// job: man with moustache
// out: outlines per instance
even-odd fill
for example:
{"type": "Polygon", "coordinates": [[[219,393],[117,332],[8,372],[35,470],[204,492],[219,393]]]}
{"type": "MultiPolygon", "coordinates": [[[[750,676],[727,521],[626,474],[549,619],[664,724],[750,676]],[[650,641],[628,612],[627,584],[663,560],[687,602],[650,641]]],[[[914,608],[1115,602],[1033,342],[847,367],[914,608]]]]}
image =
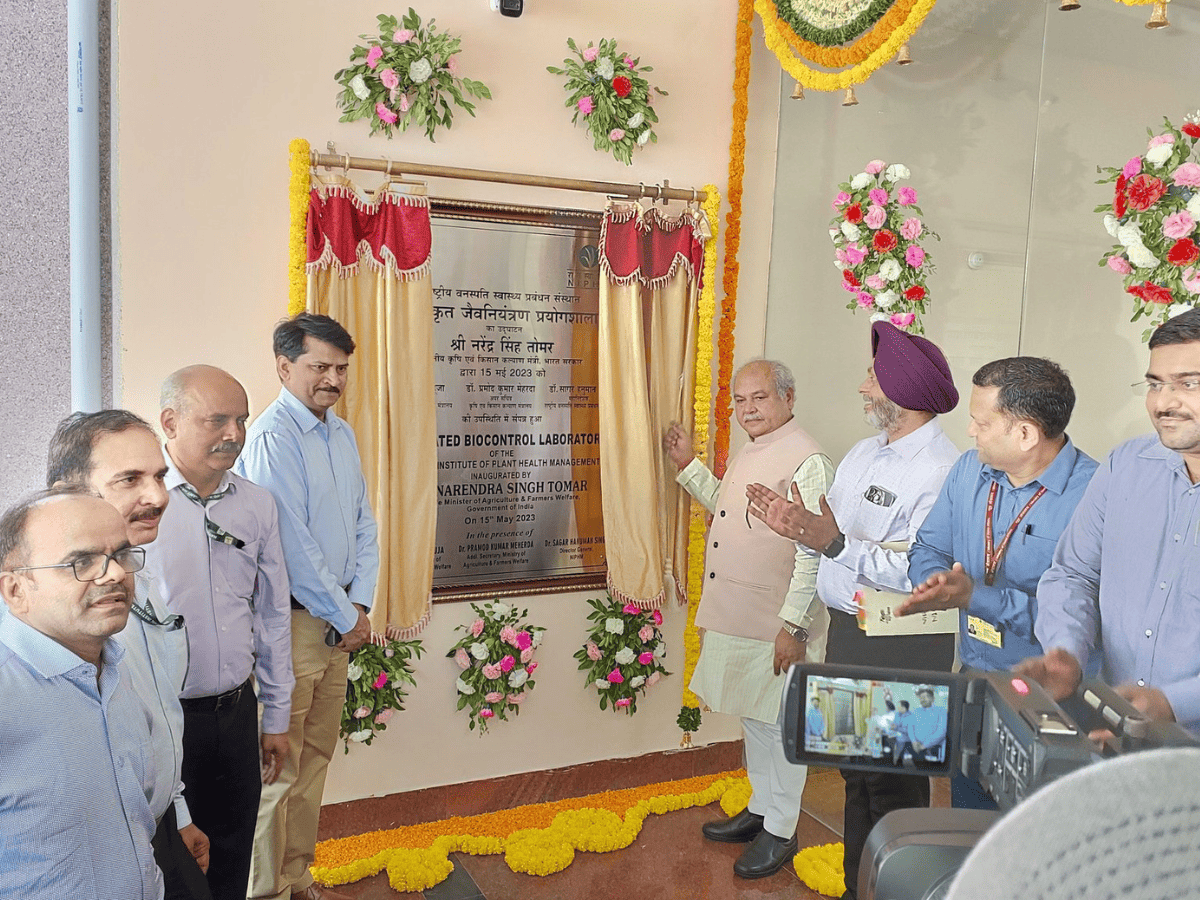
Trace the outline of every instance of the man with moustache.
{"type": "Polygon", "coordinates": [[[1044,684],[1057,699],[1074,693],[1092,656],[1099,654],[1102,677],[1151,719],[1176,722],[1200,736],[1200,540],[1200,310],[1194,309],[1169,319],[1153,333],[1149,342],[1150,358],[1143,385],[1146,407],[1157,434],[1137,437],[1117,447],[1097,470],[1055,550],[1053,564],[1039,582],[1036,633],[1047,653],[1020,666],[1020,671],[1044,684]]]}
{"type": "Polygon", "coordinates": [[[143,551],[131,545],[124,520],[112,506],[97,497],[75,492],[49,491],[19,503],[0,518],[0,594],[9,612],[0,618],[0,850],[0,896],[33,900],[159,900],[164,888],[150,842],[156,826],[146,795],[154,776],[146,712],[120,671],[124,650],[111,636],[124,628],[130,612],[134,573],[143,565],[143,551]]]}
{"type": "MultiPolygon", "coordinates": [[[[907,334],[885,321],[872,325],[872,362],[859,389],[867,422],[881,433],[856,443],[839,464],[827,497],[820,497],[818,513],[807,504],[794,503],[762,484],[749,485],[750,513],[818,559],[817,593],[829,610],[830,625],[826,659],[831,663],[906,669],[950,670],[955,646],[950,634],[867,635],[858,621],[861,593],[872,590],[897,594],[908,591],[909,549],[959,453],[936,419],[956,406],[958,397],[947,361],[938,347],[923,337],[907,334]]],[[[871,829],[889,811],[930,805],[930,785],[928,777],[897,773],[868,773],[845,770],[844,844],[845,898],[856,898],[861,855],[871,829]]]]}
{"type": "Polygon", "coordinates": [[[291,597],[292,660],[295,678],[286,757],[278,779],[262,790],[251,871],[250,897],[283,900],[345,900],[345,895],[316,885],[309,868],[313,860],[320,807],[327,768],[336,745],[346,690],[348,655],[370,638],[370,625],[366,614],[373,601],[379,565],[377,534],[353,430],[331,410],[344,390],[354,341],[341,325],[328,316],[302,313],[277,325],[272,339],[281,393],[251,425],[236,471],[270,491],[276,500],[291,597]]]}
{"type": "Polygon", "coordinates": [[[745,511],[744,488],[750,481],[765,480],[781,491],[794,490],[811,505],[827,489],[832,469],[831,461],[791,415],[796,392],[791,372],[781,363],[759,359],[743,365],[734,378],[733,391],[736,417],[751,441],[737,453],[720,481],[691,454],[691,441],[673,424],[664,437],[664,449],[680,471],[676,479],[714,515],[710,529],[704,589],[695,624],[704,630],[703,647],[690,687],[714,711],[741,716],[747,769],[753,791],[746,810],[734,817],[704,824],[702,831],[710,841],[751,843],[734,864],[734,873],[744,878],[769,877],[796,854],[796,829],[807,768],[790,764],[783,753],[782,718],[783,673],[792,662],[822,660],[826,627],[825,611],[815,594],[815,560],[797,552],[795,546],[752,520],[745,511]]]}
{"type": "MultiPolygon", "coordinates": [[[[209,840],[193,820],[183,794],[182,772],[184,721],[179,694],[187,664],[187,641],[183,618],[171,615],[159,596],[149,568],[136,572],[134,606],[127,626],[115,637],[125,650],[123,666],[128,670],[133,688],[148,712],[153,739],[147,751],[154,757],[154,778],[148,795],[151,811],[158,823],[153,843],[156,860],[163,873],[167,900],[212,900],[203,871],[208,867],[209,840]]],[[[131,412],[119,409],[73,414],[60,422],[48,448],[47,485],[71,484],[90,489],[114,507],[126,524],[130,545],[141,547],[155,540],[168,498],[164,485],[167,470],[158,441],[149,424],[131,412]]]]}
{"type": "Polygon", "coordinates": [[[183,769],[186,798],[194,820],[211,840],[211,862],[206,876],[214,900],[245,900],[262,783],[274,783],[288,752],[288,727],[294,678],[292,673],[289,590],[274,499],[268,491],[228,471],[241,453],[249,413],[246,392],[226,371],[198,364],[172,373],[162,385],[160,422],[166,438],[168,503],[156,541],[149,548],[149,560],[169,609],[187,620],[189,663],[181,695],[185,722],[183,769]],[[263,705],[260,740],[258,702],[263,705]]]}
{"type": "MultiPolygon", "coordinates": [[[[1095,471],[1096,462],[1075,448],[1065,431],[1076,400],[1068,375],[1053,361],[1033,357],[1016,357],[989,362],[974,374],[968,433],[977,444],[955,464],[909,555],[912,595],[896,612],[898,616],[934,609],[959,609],[959,655],[964,668],[982,671],[1005,670],[1041,651],[1034,634],[1037,583],[1049,567],[1056,544],[1095,471]]],[[[956,808],[996,809],[995,804],[979,783],[956,770],[951,777],[952,801],[956,808]]]]}

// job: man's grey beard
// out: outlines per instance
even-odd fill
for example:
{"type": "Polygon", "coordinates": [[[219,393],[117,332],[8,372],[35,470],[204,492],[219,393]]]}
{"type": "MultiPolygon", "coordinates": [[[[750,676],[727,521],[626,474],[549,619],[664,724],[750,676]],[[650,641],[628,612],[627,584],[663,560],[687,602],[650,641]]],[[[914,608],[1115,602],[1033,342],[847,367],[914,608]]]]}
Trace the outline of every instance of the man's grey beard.
{"type": "Polygon", "coordinates": [[[865,412],[865,420],[874,429],[885,432],[890,432],[897,424],[902,414],[902,409],[896,404],[885,397],[871,399],[871,408],[865,412]]]}

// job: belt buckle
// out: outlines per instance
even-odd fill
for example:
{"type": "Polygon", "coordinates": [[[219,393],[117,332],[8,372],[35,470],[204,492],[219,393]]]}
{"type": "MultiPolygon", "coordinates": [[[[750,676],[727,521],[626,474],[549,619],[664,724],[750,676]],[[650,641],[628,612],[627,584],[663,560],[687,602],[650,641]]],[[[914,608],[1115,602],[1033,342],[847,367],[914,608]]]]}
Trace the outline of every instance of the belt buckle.
{"type": "Polygon", "coordinates": [[[217,697],[214,710],[218,712],[222,709],[228,706],[234,706],[236,705],[245,686],[244,683],[231,691],[217,697]]]}

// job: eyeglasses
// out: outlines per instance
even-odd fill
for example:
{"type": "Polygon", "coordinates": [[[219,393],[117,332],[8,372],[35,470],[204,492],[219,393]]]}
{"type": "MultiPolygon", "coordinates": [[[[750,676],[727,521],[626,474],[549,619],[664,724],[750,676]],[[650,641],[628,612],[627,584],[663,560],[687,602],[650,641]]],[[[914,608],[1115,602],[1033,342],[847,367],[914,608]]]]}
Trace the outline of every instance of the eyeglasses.
{"type": "Polygon", "coordinates": [[[1200,379],[1189,378],[1180,380],[1166,381],[1143,381],[1134,383],[1132,387],[1138,390],[1143,391],[1148,395],[1153,396],[1161,394],[1166,387],[1170,387],[1174,393],[1195,394],[1200,393],[1200,379]]]}
{"type": "Polygon", "coordinates": [[[110,561],[115,561],[128,574],[140,571],[145,565],[145,549],[138,547],[128,547],[111,554],[95,553],[84,554],[71,562],[51,565],[14,567],[11,572],[60,568],[71,568],[76,580],[84,583],[93,582],[106,575],[110,561]]]}

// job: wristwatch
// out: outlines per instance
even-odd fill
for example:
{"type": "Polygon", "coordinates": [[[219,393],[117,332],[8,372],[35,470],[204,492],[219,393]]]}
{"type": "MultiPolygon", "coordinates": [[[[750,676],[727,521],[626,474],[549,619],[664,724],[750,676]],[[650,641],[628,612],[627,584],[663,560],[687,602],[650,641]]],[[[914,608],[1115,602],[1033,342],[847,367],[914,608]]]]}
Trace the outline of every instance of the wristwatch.
{"type": "Polygon", "coordinates": [[[783,624],[783,629],[794,638],[803,642],[807,642],[809,638],[809,634],[806,628],[786,621],[783,624]]]}
{"type": "Polygon", "coordinates": [[[831,559],[836,558],[843,550],[845,546],[845,534],[840,532],[836,536],[825,549],[821,551],[822,555],[831,559]]]}

